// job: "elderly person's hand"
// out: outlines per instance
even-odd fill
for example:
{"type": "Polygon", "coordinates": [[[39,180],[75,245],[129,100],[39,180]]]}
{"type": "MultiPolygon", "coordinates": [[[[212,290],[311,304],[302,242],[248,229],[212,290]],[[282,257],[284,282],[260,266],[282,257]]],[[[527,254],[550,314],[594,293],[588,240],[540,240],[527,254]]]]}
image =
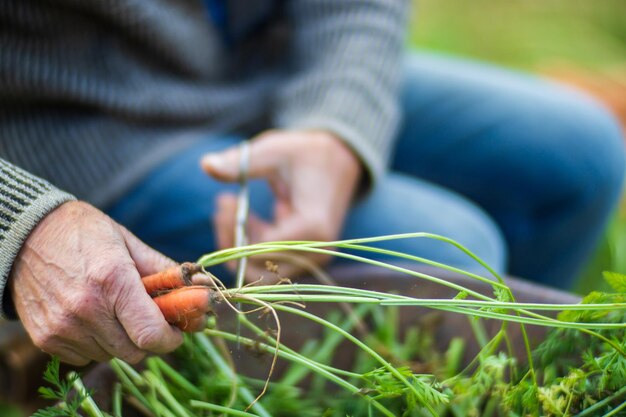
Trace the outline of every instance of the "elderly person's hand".
{"type": "Polygon", "coordinates": [[[159,309],[146,292],[140,278],[172,265],[172,261],[150,248],[107,216],[90,205],[80,202],[69,202],[60,206],[47,215],[30,234],[14,263],[9,281],[12,297],[20,319],[35,344],[48,353],[58,355],[63,361],[82,366],[91,360],[102,361],[115,357],[134,363],[142,359],[148,351],[160,353],[171,351],[182,342],[181,332],[167,323],[159,309]]]}
{"type": "MultiPolygon", "coordinates": [[[[263,221],[252,213],[248,225],[250,243],[270,241],[295,240],[311,240],[330,241],[338,238],[345,216],[362,175],[362,166],[359,160],[343,141],[326,131],[269,131],[251,140],[249,177],[267,179],[276,197],[273,222],[263,221]]],[[[218,245],[222,248],[233,246],[236,208],[236,197],[231,194],[222,194],[218,198],[214,221],[218,245]]],[[[237,181],[239,174],[239,148],[235,147],[218,154],[208,154],[202,160],[202,166],[207,173],[220,180],[230,182],[237,181]]],[[[291,276],[303,271],[298,265],[280,262],[280,271],[283,276],[291,276]]],[[[251,263],[248,278],[253,280],[258,279],[261,273],[262,266],[258,261],[251,263]]],[[[308,258],[320,264],[328,259],[324,256],[308,254],[308,258]]]]}

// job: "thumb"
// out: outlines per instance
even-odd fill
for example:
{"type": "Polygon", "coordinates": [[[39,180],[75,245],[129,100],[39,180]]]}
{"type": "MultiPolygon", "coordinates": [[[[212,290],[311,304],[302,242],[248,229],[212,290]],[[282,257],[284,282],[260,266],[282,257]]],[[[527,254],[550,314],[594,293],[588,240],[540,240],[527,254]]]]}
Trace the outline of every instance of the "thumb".
{"type": "MultiPolygon", "coordinates": [[[[228,182],[233,182],[238,180],[240,175],[240,170],[241,146],[235,146],[221,152],[205,154],[202,158],[200,164],[203,170],[217,180],[228,182]]],[[[273,149],[270,142],[261,140],[256,140],[249,143],[248,177],[253,178],[266,177],[276,171],[279,165],[281,159],[273,149]]]]}
{"type": "Polygon", "coordinates": [[[142,277],[159,272],[169,267],[176,265],[176,262],[157,251],[146,244],[125,228],[120,226],[121,232],[130,255],[135,264],[136,268],[140,275],[142,277]]]}

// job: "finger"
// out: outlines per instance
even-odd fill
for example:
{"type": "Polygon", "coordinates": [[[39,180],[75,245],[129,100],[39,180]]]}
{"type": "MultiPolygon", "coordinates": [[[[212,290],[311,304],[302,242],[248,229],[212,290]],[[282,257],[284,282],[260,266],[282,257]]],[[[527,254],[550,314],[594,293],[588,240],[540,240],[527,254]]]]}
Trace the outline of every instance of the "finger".
{"type": "Polygon", "coordinates": [[[72,346],[78,354],[80,351],[80,355],[97,362],[104,362],[109,360],[114,356],[104,350],[98,341],[93,337],[88,337],[80,342],[72,342],[72,346]]]}
{"type": "Polygon", "coordinates": [[[251,243],[268,242],[264,238],[267,234],[267,230],[272,227],[271,223],[265,221],[257,216],[253,213],[250,213],[248,218],[247,225],[248,236],[251,243]]]}
{"type": "MultiPolygon", "coordinates": [[[[302,240],[304,236],[307,240],[313,240],[326,241],[331,239],[329,232],[325,230],[325,226],[317,223],[297,214],[291,214],[281,219],[273,224],[255,225],[254,230],[255,238],[261,241],[279,241],[302,240]]],[[[274,256],[274,254],[268,254],[261,259],[264,265],[265,260],[271,260],[279,263],[282,277],[295,277],[307,271],[303,266],[302,262],[289,261],[295,256],[307,259],[318,265],[325,265],[331,258],[329,254],[309,252],[303,253],[280,252],[274,256]]],[[[252,258],[256,264],[258,258],[252,258]]]]}
{"type": "MultiPolygon", "coordinates": [[[[235,244],[234,239],[235,235],[236,213],[236,208],[237,204],[235,196],[230,194],[223,194],[218,196],[216,203],[216,211],[213,217],[213,223],[217,245],[219,249],[232,248],[235,244]]],[[[237,263],[234,261],[226,262],[226,267],[231,271],[235,271],[237,263]]]]}
{"type": "Polygon", "coordinates": [[[328,255],[305,253],[307,254],[296,254],[289,252],[277,252],[275,253],[255,256],[250,258],[248,269],[246,276],[246,281],[250,283],[254,282],[258,285],[268,285],[273,284],[283,279],[294,279],[302,275],[315,274],[312,264],[317,268],[327,263],[330,259],[328,255]],[[267,260],[278,266],[278,273],[267,272],[266,265],[267,260]]]}
{"type": "Polygon", "coordinates": [[[76,366],[84,366],[88,364],[91,360],[83,355],[79,353],[74,349],[68,346],[62,346],[57,349],[53,351],[47,351],[49,354],[58,356],[61,361],[68,364],[76,366]]]}
{"type": "Polygon", "coordinates": [[[120,226],[121,232],[126,244],[129,253],[135,264],[140,276],[145,276],[157,273],[165,269],[177,265],[174,261],[147,245],[124,227],[120,226]]]}
{"type": "Polygon", "coordinates": [[[236,218],[237,198],[233,194],[219,194],[216,200],[216,210],[213,217],[213,221],[217,244],[220,249],[229,248],[234,246],[234,237],[236,218]]]}
{"type": "Polygon", "coordinates": [[[102,349],[109,355],[123,360],[129,363],[137,363],[143,359],[146,355],[146,352],[136,347],[127,334],[121,325],[118,324],[107,329],[104,335],[99,334],[94,336],[95,340],[102,349]]]}
{"type": "MultiPolygon", "coordinates": [[[[240,146],[235,146],[218,153],[211,153],[204,155],[201,161],[201,166],[203,170],[213,177],[219,180],[229,182],[238,181],[240,174],[240,146]]],[[[263,140],[255,140],[250,142],[248,168],[248,176],[252,178],[265,177],[269,176],[277,170],[283,157],[276,152],[275,145],[270,142],[263,140]]]]}
{"type": "Polygon", "coordinates": [[[297,213],[292,214],[282,218],[273,224],[260,227],[255,226],[255,233],[258,233],[258,238],[262,241],[283,241],[300,240],[304,239],[308,240],[327,241],[333,238],[333,233],[327,230],[329,228],[324,220],[317,220],[317,216],[297,213]]]}
{"type": "Polygon", "coordinates": [[[114,311],[124,329],[135,346],[139,349],[157,353],[164,353],[172,351],[182,343],[182,336],[180,332],[168,324],[156,303],[147,294],[137,273],[135,277],[124,277],[124,284],[121,288],[116,301],[114,311]]]}
{"type": "MultiPolygon", "coordinates": [[[[294,278],[308,271],[303,261],[299,261],[295,258],[305,258],[309,264],[312,262],[319,265],[326,263],[328,259],[326,255],[310,253],[277,252],[251,257],[248,266],[246,277],[247,282],[257,282],[268,285],[276,282],[281,278],[294,278]],[[266,264],[268,260],[278,264],[280,268],[280,276],[269,273],[266,269],[266,264]]],[[[251,243],[272,241],[295,240],[301,240],[303,236],[311,236],[302,234],[306,232],[302,226],[305,222],[297,218],[290,219],[294,214],[286,207],[282,213],[278,204],[276,208],[276,220],[274,224],[266,222],[252,214],[248,221],[248,227],[251,243]],[[290,227],[292,222],[298,227],[290,227]]]]}

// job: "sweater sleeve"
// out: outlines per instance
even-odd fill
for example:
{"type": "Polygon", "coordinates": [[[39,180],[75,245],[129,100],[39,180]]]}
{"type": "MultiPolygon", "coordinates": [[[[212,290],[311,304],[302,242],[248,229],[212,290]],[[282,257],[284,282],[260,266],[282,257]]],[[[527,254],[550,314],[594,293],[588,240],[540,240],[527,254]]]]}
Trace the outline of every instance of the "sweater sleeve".
{"type": "Polygon", "coordinates": [[[0,310],[0,318],[15,318],[15,313],[5,303],[8,299],[5,288],[13,263],[21,247],[29,234],[44,216],[61,204],[74,199],[74,197],[56,188],[49,183],[1,159],[0,160],[0,298],[2,302],[0,310]]]}
{"type": "Polygon", "coordinates": [[[344,140],[359,156],[369,174],[369,180],[375,182],[385,169],[399,122],[399,112],[398,93],[406,18],[408,13],[408,0],[301,0],[291,2],[288,11],[293,33],[290,55],[290,77],[275,96],[274,124],[280,128],[313,129],[329,130],[344,140]]]}

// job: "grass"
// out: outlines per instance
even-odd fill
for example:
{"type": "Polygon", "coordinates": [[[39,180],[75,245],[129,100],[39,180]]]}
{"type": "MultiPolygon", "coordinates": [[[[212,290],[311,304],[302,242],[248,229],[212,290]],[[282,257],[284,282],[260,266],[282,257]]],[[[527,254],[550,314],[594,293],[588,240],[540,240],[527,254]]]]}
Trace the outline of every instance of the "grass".
{"type": "Polygon", "coordinates": [[[504,1],[492,0],[418,0],[411,20],[409,41],[412,46],[458,54],[521,69],[536,70],[556,62],[565,62],[597,68],[626,64],[626,3],[622,0],[511,0],[504,1]]]}

